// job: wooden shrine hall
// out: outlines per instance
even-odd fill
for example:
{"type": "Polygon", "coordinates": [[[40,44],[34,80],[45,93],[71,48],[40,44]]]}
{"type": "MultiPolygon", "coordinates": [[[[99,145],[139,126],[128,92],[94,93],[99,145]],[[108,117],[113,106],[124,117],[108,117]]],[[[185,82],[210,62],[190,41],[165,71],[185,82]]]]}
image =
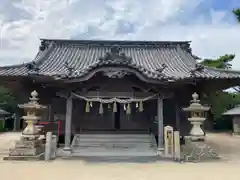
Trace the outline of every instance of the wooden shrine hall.
{"type": "Polygon", "coordinates": [[[198,63],[196,57],[191,52],[190,42],[186,41],[179,42],[165,41],[119,41],[97,40],[71,40],[49,39],[41,39],[41,44],[38,52],[34,60],[28,63],[2,67],[0,67],[0,78],[2,83],[14,91],[19,96],[26,101],[31,91],[36,90],[39,94],[41,104],[48,105],[48,110],[44,116],[43,121],[53,121],[60,120],[61,123],[60,134],[65,136],[65,149],[71,149],[71,143],[73,135],[86,133],[111,134],[125,133],[130,134],[153,134],[158,141],[158,148],[163,147],[163,126],[169,125],[180,131],[181,136],[188,133],[190,124],[187,121],[186,115],[181,111],[182,107],[188,106],[193,92],[197,92],[200,96],[204,93],[230,87],[239,83],[240,76],[240,72],[228,70],[221,70],[203,66],[198,63]]]}

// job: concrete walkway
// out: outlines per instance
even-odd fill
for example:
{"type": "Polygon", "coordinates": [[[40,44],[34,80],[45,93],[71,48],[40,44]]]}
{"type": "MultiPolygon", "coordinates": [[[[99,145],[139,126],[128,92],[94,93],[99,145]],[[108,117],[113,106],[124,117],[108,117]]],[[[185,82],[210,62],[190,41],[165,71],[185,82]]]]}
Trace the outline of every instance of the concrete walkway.
{"type": "MultiPolygon", "coordinates": [[[[82,160],[56,160],[52,162],[20,162],[0,161],[0,180],[24,180],[28,179],[41,180],[51,180],[55,179],[60,180],[64,180],[68,179],[75,180],[128,180],[132,179],[145,180],[149,179],[154,180],[164,179],[173,180],[179,179],[190,180],[204,180],[215,179],[213,180],[239,179],[240,155],[240,138],[233,137],[227,134],[208,134],[208,142],[212,144],[212,146],[216,147],[220,154],[224,160],[219,162],[203,163],[199,163],[195,164],[191,163],[177,164],[179,163],[161,161],[152,163],[108,163],[93,163],[82,160]]],[[[3,150],[6,152],[7,146],[12,146],[14,140],[18,139],[20,134],[14,133],[7,133],[5,134],[0,134],[0,151],[3,150]]]]}

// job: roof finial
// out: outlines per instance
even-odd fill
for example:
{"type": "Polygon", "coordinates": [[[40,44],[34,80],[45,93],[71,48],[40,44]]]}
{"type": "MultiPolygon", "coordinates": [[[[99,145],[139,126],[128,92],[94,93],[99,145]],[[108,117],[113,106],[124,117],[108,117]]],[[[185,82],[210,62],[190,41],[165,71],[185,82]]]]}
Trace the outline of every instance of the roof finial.
{"type": "Polygon", "coordinates": [[[25,66],[29,72],[30,73],[38,74],[40,69],[34,60],[33,62],[27,63],[25,66]]]}
{"type": "Polygon", "coordinates": [[[167,65],[164,63],[163,63],[160,68],[156,69],[157,72],[162,73],[165,68],[167,68],[167,65]]]}
{"type": "Polygon", "coordinates": [[[191,70],[190,69],[191,76],[195,76],[196,71],[197,72],[200,72],[204,70],[204,66],[202,64],[196,63],[195,66],[195,68],[191,70]]]}
{"type": "Polygon", "coordinates": [[[111,49],[111,53],[117,55],[119,55],[120,49],[121,48],[117,45],[113,45],[111,49]]]}
{"type": "Polygon", "coordinates": [[[65,61],[64,65],[67,70],[67,76],[71,76],[73,73],[74,72],[74,68],[69,65],[69,62],[65,61]]]}
{"type": "Polygon", "coordinates": [[[44,40],[41,40],[41,45],[39,46],[39,50],[42,51],[43,51],[48,47],[48,43],[44,40]]]}
{"type": "Polygon", "coordinates": [[[101,62],[105,62],[110,61],[111,63],[124,64],[130,64],[132,62],[132,58],[125,55],[125,53],[123,52],[120,53],[120,47],[118,45],[114,45],[110,48],[110,52],[107,52],[104,56],[99,58],[99,59],[101,62]]]}

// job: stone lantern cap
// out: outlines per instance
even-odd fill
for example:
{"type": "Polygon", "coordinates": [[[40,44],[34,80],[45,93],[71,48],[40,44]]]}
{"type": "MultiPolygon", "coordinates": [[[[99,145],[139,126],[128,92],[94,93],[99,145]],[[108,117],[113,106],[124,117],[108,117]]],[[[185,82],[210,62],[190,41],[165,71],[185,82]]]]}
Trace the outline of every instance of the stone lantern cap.
{"type": "Polygon", "coordinates": [[[203,112],[207,111],[211,108],[207,106],[202,106],[204,105],[200,104],[199,95],[195,92],[192,96],[193,99],[191,101],[190,106],[189,106],[185,108],[183,108],[184,111],[189,112],[195,112],[193,111],[203,112]]]}
{"type": "Polygon", "coordinates": [[[47,107],[38,103],[39,98],[37,97],[38,95],[37,91],[35,90],[31,93],[31,97],[28,99],[31,100],[27,103],[22,104],[18,105],[19,108],[26,109],[37,109],[35,110],[40,109],[38,110],[43,109],[47,108],[47,107]]]}

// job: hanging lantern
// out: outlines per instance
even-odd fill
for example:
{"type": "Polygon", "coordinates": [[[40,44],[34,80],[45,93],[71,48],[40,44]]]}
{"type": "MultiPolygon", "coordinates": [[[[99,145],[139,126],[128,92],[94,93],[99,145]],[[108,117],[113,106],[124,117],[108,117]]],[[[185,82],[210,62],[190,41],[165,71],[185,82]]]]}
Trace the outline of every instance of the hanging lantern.
{"type": "Polygon", "coordinates": [[[88,113],[90,112],[90,106],[88,101],[86,101],[85,112],[88,113]]]}
{"type": "Polygon", "coordinates": [[[103,114],[103,105],[104,104],[100,103],[99,112],[99,114],[103,114]]]}
{"type": "Polygon", "coordinates": [[[139,106],[139,111],[142,112],[143,112],[143,103],[144,102],[140,101],[139,106]]]}
{"type": "Polygon", "coordinates": [[[112,108],[111,107],[110,102],[108,105],[108,109],[112,108]]]}
{"type": "Polygon", "coordinates": [[[90,103],[90,107],[93,107],[93,105],[91,101],[90,103]]]}
{"type": "Polygon", "coordinates": [[[114,102],[113,107],[113,112],[117,112],[117,104],[118,103],[114,102]]]}
{"type": "Polygon", "coordinates": [[[127,115],[131,114],[131,104],[129,102],[127,106],[126,114],[129,114],[127,115]]]}
{"type": "Polygon", "coordinates": [[[126,104],[124,104],[124,111],[126,111],[126,104]]]}

